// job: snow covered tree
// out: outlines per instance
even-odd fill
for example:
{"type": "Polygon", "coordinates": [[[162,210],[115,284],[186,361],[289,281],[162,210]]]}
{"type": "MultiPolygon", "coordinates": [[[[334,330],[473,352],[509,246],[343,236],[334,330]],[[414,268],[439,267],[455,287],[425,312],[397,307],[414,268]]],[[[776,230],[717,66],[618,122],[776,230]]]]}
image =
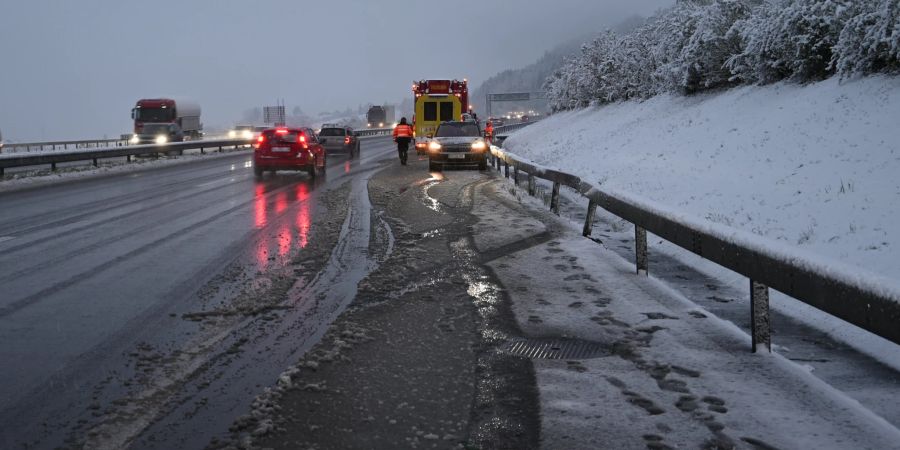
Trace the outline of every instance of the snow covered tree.
{"type": "Polygon", "coordinates": [[[900,70],[900,0],[871,0],[865,8],[860,8],[857,14],[848,21],[841,32],[834,49],[833,63],[837,71],[843,76],[867,74],[878,72],[895,72],[900,70]]]}
{"type": "Polygon", "coordinates": [[[591,104],[650,97],[662,93],[689,94],[742,83],[771,83],[786,79],[797,82],[820,80],[838,73],[848,75],[900,71],[900,0],[688,0],[678,0],[675,6],[660,13],[633,32],[622,36],[609,31],[582,47],[581,53],[568,61],[548,79],[544,86],[554,110],[584,107],[591,104]]]}
{"type": "Polygon", "coordinates": [[[845,25],[856,9],[852,0],[782,0],[764,4],[756,9],[751,16],[737,22],[731,30],[730,36],[739,37],[743,42],[743,51],[729,59],[727,65],[736,79],[744,82],[769,83],[787,79],[800,82],[822,79],[833,74],[832,63],[832,51],[845,25]]]}

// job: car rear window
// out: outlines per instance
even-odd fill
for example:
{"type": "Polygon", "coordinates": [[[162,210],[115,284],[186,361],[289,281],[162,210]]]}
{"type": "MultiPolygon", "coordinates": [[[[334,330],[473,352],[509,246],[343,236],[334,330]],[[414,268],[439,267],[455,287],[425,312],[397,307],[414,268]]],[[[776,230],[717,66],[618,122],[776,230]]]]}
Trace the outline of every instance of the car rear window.
{"type": "Polygon", "coordinates": [[[460,123],[442,123],[439,127],[435,135],[437,137],[475,137],[480,136],[480,131],[477,125],[473,123],[460,123]]]}
{"type": "Polygon", "coordinates": [[[265,136],[267,140],[274,142],[287,142],[294,143],[298,141],[298,131],[290,130],[286,133],[279,133],[274,130],[270,130],[265,132],[265,136]]]}
{"type": "Polygon", "coordinates": [[[324,128],[320,131],[319,136],[344,136],[345,134],[345,130],[341,128],[324,128]]]}

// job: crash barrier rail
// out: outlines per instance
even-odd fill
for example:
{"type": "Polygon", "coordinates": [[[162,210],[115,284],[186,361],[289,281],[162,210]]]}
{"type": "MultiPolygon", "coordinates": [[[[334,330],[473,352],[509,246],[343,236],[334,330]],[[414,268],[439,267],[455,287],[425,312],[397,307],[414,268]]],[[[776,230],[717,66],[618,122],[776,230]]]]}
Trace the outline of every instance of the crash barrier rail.
{"type": "Polygon", "coordinates": [[[543,167],[494,146],[491,150],[492,165],[499,171],[505,165],[505,177],[510,178],[511,169],[514,183],[518,186],[521,172],[527,174],[527,192],[535,196],[535,178],[552,182],[550,209],[559,215],[560,186],[569,187],[588,199],[587,214],[582,234],[588,238],[591,234],[597,206],[635,225],[635,269],[639,275],[648,275],[647,232],[651,233],[691,252],[749,278],[752,349],[755,353],[761,345],[771,352],[771,333],[769,309],[769,287],[827,313],[900,345],[900,290],[895,281],[829,260],[750,233],[712,224],[623,193],[603,190],[571,174],[543,167]]]}
{"type": "MultiPolygon", "coordinates": [[[[126,137],[115,139],[97,139],[41,142],[17,143],[6,143],[2,148],[2,153],[38,152],[74,149],[119,147],[132,145],[130,141],[130,135],[125,135],[126,137]]],[[[392,128],[380,128],[378,129],[368,129],[356,130],[357,135],[361,137],[391,134],[392,128]]]]}
{"type": "Polygon", "coordinates": [[[154,144],[119,146],[74,150],[66,151],[0,154],[0,177],[6,168],[45,165],[50,165],[55,172],[57,163],[92,160],[95,167],[99,165],[98,159],[118,157],[127,157],[127,162],[131,161],[132,156],[176,152],[180,154],[185,150],[194,150],[199,149],[202,154],[209,149],[221,151],[227,147],[237,148],[250,146],[251,140],[245,139],[222,139],[220,140],[203,140],[154,144]]]}
{"type": "Polygon", "coordinates": [[[389,135],[393,132],[393,128],[373,128],[371,129],[362,129],[354,130],[357,136],[362,137],[372,136],[389,135]]]}
{"type": "Polygon", "coordinates": [[[529,122],[525,122],[507,125],[499,126],[494,128],[494,136],[492,140],[492,143],[498,146],[501,146],[511,132],[518,130],[534,123],[534,120],[529,122]]]}
{"type": "Polygon", "coordinates": [[[55,150],[63,149],[62,150],[86,148],[96,148],[117,146],[125,146],[129,145],[128,139],[123,139],[99,139],[83,140],[61,141],[35,142],[27,143],[5,143],[2,150],[3,153],[10,153],[55,150]]]}
{"type": "MultiPolygon", "coordinates": [[[[85,149],[67,151],[20,153],[0,154],[0,176],[4,175],[5,168],[45,165],[50,164],[51,170],[56,171],[56,163],[92,160],[95,167],[99,165],[99,159],[126,156],[129,163],[132,156],[139,155],[167,153],[174,152],[181,153],[185,150],[194,150],[199,149],[202,154],[208,149],[216,149],[221,152],[225,147],[249,147],[251,140],[245,139],[220,139],[218,140],[202,140],[156,144],[132,145],[85,149]]],[[[386,135],[391,133],[392,129],[367,129],[363,133],[357,132],[359,137],[368,137],[386,135]]]]}

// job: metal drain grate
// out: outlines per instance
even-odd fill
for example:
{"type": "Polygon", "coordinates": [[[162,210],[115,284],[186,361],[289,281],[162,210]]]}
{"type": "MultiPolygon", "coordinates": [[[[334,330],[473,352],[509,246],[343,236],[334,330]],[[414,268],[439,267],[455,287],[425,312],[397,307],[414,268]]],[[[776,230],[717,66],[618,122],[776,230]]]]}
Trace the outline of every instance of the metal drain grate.
{"type": "Polygon", "coordinates": [[[507,342],[501,346],[500,350],[506,353],[533,359],[591,359],[610,355],[610,351],[598,343],[584,340],[553,338],[531,338],[529,339],[517,339],[507,342]]]}

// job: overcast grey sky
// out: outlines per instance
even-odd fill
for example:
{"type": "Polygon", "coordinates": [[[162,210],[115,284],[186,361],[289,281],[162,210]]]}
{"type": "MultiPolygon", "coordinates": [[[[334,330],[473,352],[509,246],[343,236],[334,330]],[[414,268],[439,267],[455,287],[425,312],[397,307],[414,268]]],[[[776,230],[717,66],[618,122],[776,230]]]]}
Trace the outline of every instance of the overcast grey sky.
{"type": "Polygon", "coordinates": [[[123,0],[1,0],[0,5],[0,127],[6,139],[39,140],[116,136],[131,131],[130,110],[137,99],[171,95],[186,96],[201,103],[205,124],[227,126],[238,120],[245,109],[284,99],[288,108],[299,106],[308,113],[340,109],[365,103],[396,102],[406,97],[414,78],[468,78],[473,88],[498,71],[527,65],[558,43],[612,25],[631,14],[648,15],[675,0],[564,0],[516,2],[495,0],[417,1],[368,1],[358,0],[304,1],[158,0],[138,2],[123,0]]]}

